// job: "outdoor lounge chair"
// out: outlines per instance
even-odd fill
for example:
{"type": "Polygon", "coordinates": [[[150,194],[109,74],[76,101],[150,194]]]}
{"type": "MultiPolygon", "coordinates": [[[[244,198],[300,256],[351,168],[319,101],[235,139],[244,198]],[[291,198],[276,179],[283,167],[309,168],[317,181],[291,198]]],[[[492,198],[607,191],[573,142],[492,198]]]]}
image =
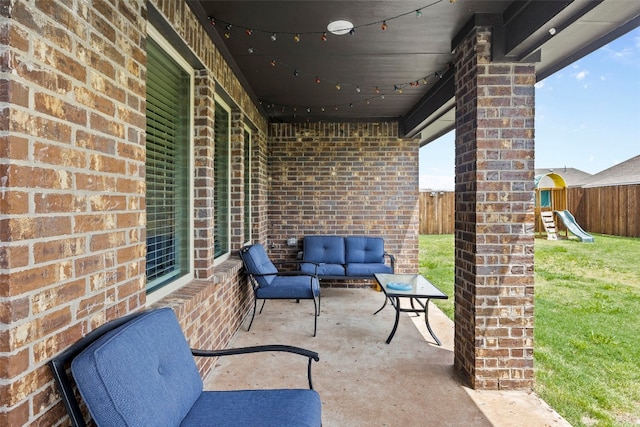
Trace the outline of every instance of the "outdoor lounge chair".
{"type": "Polygon", "coordinates": [[[314,327],[313,336],[316,336],[317,320],[320,310],[320,288],[317,274],[299,271],[279,271],[269,258],[263,246],[260,243],[243,247],[240,251],[240,255],[254,291],[254,308],[248,331],[251,327],[256,313],[258,299],[264,300],[260,312],[261,313],[267,299],[294,299],[298,301],[302,299],[312,299],[314,303],[314,327]]]}
{"type": "Polygon", "coordinates": [[[91,332],[67,350],[48,362],[73,426],[86,426],[83,414],[75,397],[71,377],[66,373],[69,360],[72,374],[80,394],[96,424],[100,426],[234,426],[247,427],[253,425],[277,427],[288,426],[321,426],[321,403],[318,393],[312,389],[311,372],[311,360],[319,360],[317,353],[297,347],[277,345],[220,350],[194,350],[190,349],[175,315],[169,307],[133,314],[110,322],[91,332]],[[295,353],[308,358],[307,372],[309,389],[238,390],[229,391],[203,391],[203,383],[194,360],[194,356],[215,357],[258,352],[273,351],[295,353]]]}

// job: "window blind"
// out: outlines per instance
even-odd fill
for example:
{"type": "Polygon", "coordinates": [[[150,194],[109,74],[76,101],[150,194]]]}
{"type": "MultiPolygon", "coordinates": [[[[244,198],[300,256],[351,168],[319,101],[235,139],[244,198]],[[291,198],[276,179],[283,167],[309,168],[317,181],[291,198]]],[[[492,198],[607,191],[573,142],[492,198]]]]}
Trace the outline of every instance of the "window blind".
{"type": "Polygon", "coordinates": [[[164,286],[187,272],[189,259],[188,246],[189,213],[188,209],[189,127],[189,102],[190,78],[188,73],[182,68],[150,38],[147,41],[147,88],[146,111],[146,191],[147,242],[146,270],[148,291],[164,286]]]}

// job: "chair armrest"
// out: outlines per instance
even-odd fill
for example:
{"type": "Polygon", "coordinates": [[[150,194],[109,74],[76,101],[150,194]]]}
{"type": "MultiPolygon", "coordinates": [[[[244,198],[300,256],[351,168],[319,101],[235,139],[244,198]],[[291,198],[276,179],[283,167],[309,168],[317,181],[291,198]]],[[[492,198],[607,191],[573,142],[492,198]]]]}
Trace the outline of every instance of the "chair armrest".
{"type": "Polygon", "coordinates": [[[392,271],[393,272],[395,272],[395,256],[389,253],[385,252],[384,252],[383,256],[385,256],[389,257],[391,265],[392,271]]]}
{"type": "Polygon", "coordinates": [[[312,360],[319,361],[319,356],[317,352],[298,347],[283,345],[262,345],[260,346],[243,347],[227,349],[211,350],[191,349],[191,351],[194,356],[205,357],[220,357],[224,356],[265,352],[284,352],[296,354],[307,357],[308,361],[307,375],[308,377],[309,388],[313,390],[311,371],[312,360]]]}
{"type": "Polygon", "coordinates": [[[251,275],[256,277],[277,276],[306,276],[315,277],[318,275],[310,273],[301,271],[278,271],[280,272],[268,273],[261,274],[255,273],[251,273],[251,275]]]}

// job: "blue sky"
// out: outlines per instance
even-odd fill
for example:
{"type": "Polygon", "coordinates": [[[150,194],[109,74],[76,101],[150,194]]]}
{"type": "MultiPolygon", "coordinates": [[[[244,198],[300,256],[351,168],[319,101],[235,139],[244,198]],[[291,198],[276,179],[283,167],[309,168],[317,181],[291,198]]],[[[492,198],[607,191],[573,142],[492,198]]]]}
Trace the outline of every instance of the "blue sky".
{"type": "MultiPolygon", "coordinates": [[[[535,118],[536,134],[536,168],[552,168],[571,167],[593,174],[640,154],[640,27],[623,36],[536,84],[536,114],[535,118]]],[[[450,132],[420,149],[420,189],[453,190],[454,174],[454,132],[450,132]]]]}

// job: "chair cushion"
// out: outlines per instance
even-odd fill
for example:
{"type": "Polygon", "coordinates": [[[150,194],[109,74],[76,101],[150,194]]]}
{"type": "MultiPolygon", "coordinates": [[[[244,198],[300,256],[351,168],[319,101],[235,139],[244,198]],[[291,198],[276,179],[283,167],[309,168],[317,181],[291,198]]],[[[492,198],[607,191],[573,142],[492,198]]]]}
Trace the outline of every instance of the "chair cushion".
{"type": "Polygon", "coordinates": [[[262,244],[258,243],[249,247],[247,251],[243,255],[243,259],[245,267],[250,274],[253,274],[257,282],[260,287],[266,287],[270,285],[276,277],[275,275],[263,276],[256,276],[254,275],[277,273],[278,271],[274,264],[270,260],[262,244]]]}
{"type": "Polygon", "coordinates": [[[303,261],[310,261],[318,263],[337,264],[345,264],[345,252],[344,237],[332,235],[330,236],[305,236],[303,240],[303,261]]]}
{"type": "Polygon", "coordinates": [[[319,276],[345,276],[345,269],[344,265],[340,264],[327,264],[323,263],[317,266],[317,271],[315,264],[305,263],[301,263],[300,268],[302,271],[314,274],[316,271],[319,276]]]}
{"type": "Polygon", "coordinates": [[[81,395],[98,425],[121,426],[161,426],[178,425],[201,395],[203,384],[187,342],[175,315],[169,307],[146,312],[101,337],[80,353],[72,362],[71,369],[81,395]]]}
{"type": "Polygon", "coordinates": [[[249,426],[272,427],[292,426],[301,427],[321,427],[321,402],[318,394],[315,390],[299,389],[289,389],[281,390],[270,390],[214,391],[205,391],[193,406],[181,425],[185,427],[245,427],[249,426]]]}
{"type": "Polygon", "coordinates": [[[276,276],[270,286],[258,288],[256,291],[256,297],[269,299],[273,298],[292,299],[312,299],[314,295],[319,295],[319,283],[317,278],[311,276],[302,275],[298,276],[276,276]],[[313,285],[313,294],[312,291],[312,283],[313,285]]]}
{"type": "Polygon", "coordinates": [[[392,268],[386,264],[376,263],[352,263],[346,265],[347,276],[355,276],[370,277],[377,273],[393,273],[392,268]]]}
{"type": "MultiPolygon", "coordinates": [[[[346,258],[346,263],[384,263],[384,239],[375,237],[355,236],[350,236],[345,238],[346,258]]],[[[348,274],[352,274],[349,271],[348,274]]]]}

